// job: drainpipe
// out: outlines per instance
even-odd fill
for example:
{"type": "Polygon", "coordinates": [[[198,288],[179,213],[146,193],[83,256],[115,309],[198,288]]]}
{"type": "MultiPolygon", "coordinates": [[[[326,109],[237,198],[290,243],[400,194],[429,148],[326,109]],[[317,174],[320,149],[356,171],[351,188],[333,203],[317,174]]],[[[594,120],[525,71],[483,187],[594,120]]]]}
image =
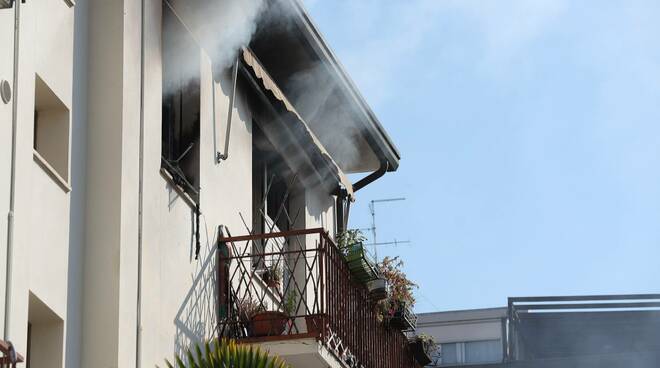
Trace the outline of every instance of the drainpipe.
{"type": "Polygon", "coordinates": [[[136,312],[137,316],[136,331],[136,368],[141,368],[142,326],[142,316],[141,312],[142,292],[142,264],[143,242],[143,208],[144,152],[144,129],[145,115],[144,111],[145,59],[145,0],[141,0],[141,40],[140,45],[141,49],[140,60],[140,106],[139,139],[139,173],[138,214],[138,236],[137,283],[137,299],[136,312]]]}
{"type": "MultiPolygon", "coordinates": [[[[233,67],[232,86],[232,91],[230,97],[229,107],[228,112],[226,133],[225,140],[224,153],[217,152],[217,156],[216,159],[219,164],[222,160],[227,160],[229,155],[229,149],[230,135],[232,122],[233,108],[234,108],[236,91],[240,52],[233,67]]],[[[212,105],[215,107],[215,97],[212,105]]],[[[215,113],[214,115],[214,121],[215,119],[215,113]]]]}
{"type": "MultiPolygon", "coordinates": [[[[337,196],[336,205],[338,228],[338,232],[344,232],[347,228],[350,207],[350,203],[353,199],[349,197],[347,191],[344,189],[339,188],[335,193],[337,196]]],[[[389,163],[386,161],[382,161],[379,169],[353,184],[353,191],[354,193],[365,187],[385,175],[389,167],[389,163]]]]}
{"type": "Polygon", "coordinates": [[[385,161],[386,162],[381,162],[380,168],[366,177],[360,180],[353,185],[354,192],[356,192],[370,184],[383,176],[387,171],[389,167],[389,163],[385,161]]]}
{"type": "Polygon", "coordinates": [[[11,155],[10,194],[10,199],[8,217],[7,246],[6,265],[5,309],[4,328],[4,340],[9,341],[9,335],[11,311],[11,298],[13,255],[14,229],[15,192],[16,184],[16,150],[17,132],[18,92],[19,45],[20,13],[21,1],[15,1],[15,8],[14,52],[13,67],[13,90],[12,113],[12,132],[11,155]]]}

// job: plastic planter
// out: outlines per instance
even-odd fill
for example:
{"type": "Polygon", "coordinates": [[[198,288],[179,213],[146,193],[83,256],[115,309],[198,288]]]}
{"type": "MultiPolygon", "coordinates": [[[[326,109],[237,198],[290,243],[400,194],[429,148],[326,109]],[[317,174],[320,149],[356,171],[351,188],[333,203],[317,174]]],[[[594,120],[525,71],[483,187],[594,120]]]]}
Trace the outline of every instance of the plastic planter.
{"type": "Polygon", "coordinates": [[[417,318],[410,309],[407,305],[400,305],[391,317],[389,322],[390,326],[399,330],[404,331],[409,331],[414,330],[416,326],[417,318]]]}
{"type": "Polygon", "coordinates": [[[378,278],[368,282],[367,287],[369,291],[369,296],[372,301],[377,301],[384,300],[387,296],[387,281],[383,278],[378,278]]]}
{"type": "Polygon", "coordinates": [[[428,344],[424,341],[419,339],[415,339],[410,341],[409,345],[412,353],[415,359],[421,366],[425,366],[431,363],[433,361],[430,357],[428,352],[429,348],[428,344]]]}
{"type": "Polygon", "coordinates": [[[346,260],[352,275],[361,283],[364,284],[377,279],[377,271],[374,263],[367,254],[362,243],[358,243],[350,247],[346,256],[346,260]]]}

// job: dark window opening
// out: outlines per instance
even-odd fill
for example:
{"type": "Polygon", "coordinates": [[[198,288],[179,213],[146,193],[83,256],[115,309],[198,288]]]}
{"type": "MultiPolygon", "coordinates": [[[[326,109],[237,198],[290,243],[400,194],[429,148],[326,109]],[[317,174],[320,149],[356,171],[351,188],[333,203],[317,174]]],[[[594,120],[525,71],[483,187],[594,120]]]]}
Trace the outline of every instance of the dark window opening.
{"type": "MultiPolygon", "coordinates": [[[[297,187],[294,183],[293,174],[257,124],[253,123],[252,135],[253,143],[252,161],[253,179],[253,228],[255,233],[266,233],[281,232],[290,230],[297,215],[292,213],[290,202],[297,187]]],[[[281,239],[271,239],[258,242],[253,242],[252,254],[260,254],[284,251],[287,246],[281,239]]],[[[273,266],[274,261],[268,258],[254,257],[252,268],[261,269],[273,266]]],[[[275,261],[280,267],[282,264],[275,261]]]]}
{"type": "Polygon", "coordinates": [[[254,123],[253,128],[253,196],[254,208],[253,217],[255,230],[264,233],[289,230],[290,217],[289,200],[291,196],[291,181],[289,171],[281,157],[275,150],[258,126],[254,123]]]}
{"type": "Polygon", "coordinates": [[[162,112],[162,166],[172,177],[174,182],[178,185],[197,202],[199,198],[200,118],[200,65],[199,48],[184,26],[168,6],[164,4],[163,9],[162,36],[162,63],[163,89],[162,112]]]}

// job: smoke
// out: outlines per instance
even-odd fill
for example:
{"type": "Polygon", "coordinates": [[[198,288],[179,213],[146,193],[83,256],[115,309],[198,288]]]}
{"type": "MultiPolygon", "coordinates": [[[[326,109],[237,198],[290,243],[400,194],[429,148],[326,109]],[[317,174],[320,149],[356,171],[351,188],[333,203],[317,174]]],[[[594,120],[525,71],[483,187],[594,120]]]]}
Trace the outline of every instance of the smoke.
{"type": "Polygon", "coordinates": [[[248,44],[256,30],[258,21],[265,8],[264,0],[223,0],[209,2],[207,7],[198,7],[198,18],[204,18],[198,31],[203,46],[218,65],[224,67],[231,65],[241,47],[248,44]]]}
{"type": "MultiPolygon", "coordinates": [[[[165,95],[176,91],[197,88],[200,76],[199,46],[212,59],[214,72],[221,72],[232,66],[241,48],[249,44],[256,33],[267,39],[269,34],[280,33],[293,27],[291,8],[283,3],[260,0],[165,0],[163,8],[163,90],[165,95]]],[[[350,122],[354,120],[334,78],[323,63],[315,62],[283,80],[278,81],[289,99],[340,167],[352,167],[362,159],[359,151],[360,133],[350,122]]]]}
{"type": "Polygon", "coordinates": [[[175,75],[168,76],[170,81],[165,81],[163,87],[165,94],[171,92],[175,87],[185,85],[199,78],[199,59],[195,53],[199,53],[199,47],[203,48],[213,61],[214,70],[223,70],[232,65],[241,47],[249,44],[266,7],[265,0],[198,0],[194,1],[174,0],[165,0],[163,7],[163,53],[164,63],[177,67],[168,69],[175,75]]]}
{"type": "Polygon", "coordinates": [[[359,149],[359,131],[350,123],[353,119],[347,111],[347,103],[340,98],[339,88],[331,74],[327,72],[327,67],[318,61],[309,67],[294,74],[286,81],[285,89],[291,102],[302,116],[326,149],[332,154],[334,160],[342,167],[353,167],[361,160],[359,149]]]}

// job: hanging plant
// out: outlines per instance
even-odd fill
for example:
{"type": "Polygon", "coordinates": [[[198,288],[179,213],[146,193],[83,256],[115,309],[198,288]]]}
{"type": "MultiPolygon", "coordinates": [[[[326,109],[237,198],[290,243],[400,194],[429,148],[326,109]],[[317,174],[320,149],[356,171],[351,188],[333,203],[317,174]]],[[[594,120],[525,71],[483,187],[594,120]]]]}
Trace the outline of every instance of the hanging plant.
{"type": "Polygon", "coordinates": [[[408,279],[402,268],[404,262],[397,257],[385,257],[378,265],[379,274],[387,281],[389,288],[388,297],[376,304],[376,311],[380,320],[387,322],[393,327],[403,330],[407,330],[414,329],[416,322],[416,318],[412,312],[415,303],[415,299],[413,293],[414,289],[418,288],[418,285],[408,279]]]}
{"type": "Polygon", "coordinates": [[[357,229],[349,229],[339,233],[336,237],[337,245],[344,255],[346,256],[353,245],[363,244],[366,239],[361,230],[357,229]]]}
{"type": "Polygon", "coordinates": [[[431,357],[434,351],[437,350],[437,344],[433,336],[428,335],[424,334],[420,334],[415,336],[409,340],[409,345],[412,353],[416,360],[421,366],[425,366],[431,363],[432,361],[431,357]]]}
{"type": "Polygon", "coordinates": [[[359,229],[350,229],[337,235],[338,246],[348,265],[353,278],[364,285],[371,281],[376,280],[378,275],[375,263],[368,254],[363,244],[366,238],[359,229]]]}

